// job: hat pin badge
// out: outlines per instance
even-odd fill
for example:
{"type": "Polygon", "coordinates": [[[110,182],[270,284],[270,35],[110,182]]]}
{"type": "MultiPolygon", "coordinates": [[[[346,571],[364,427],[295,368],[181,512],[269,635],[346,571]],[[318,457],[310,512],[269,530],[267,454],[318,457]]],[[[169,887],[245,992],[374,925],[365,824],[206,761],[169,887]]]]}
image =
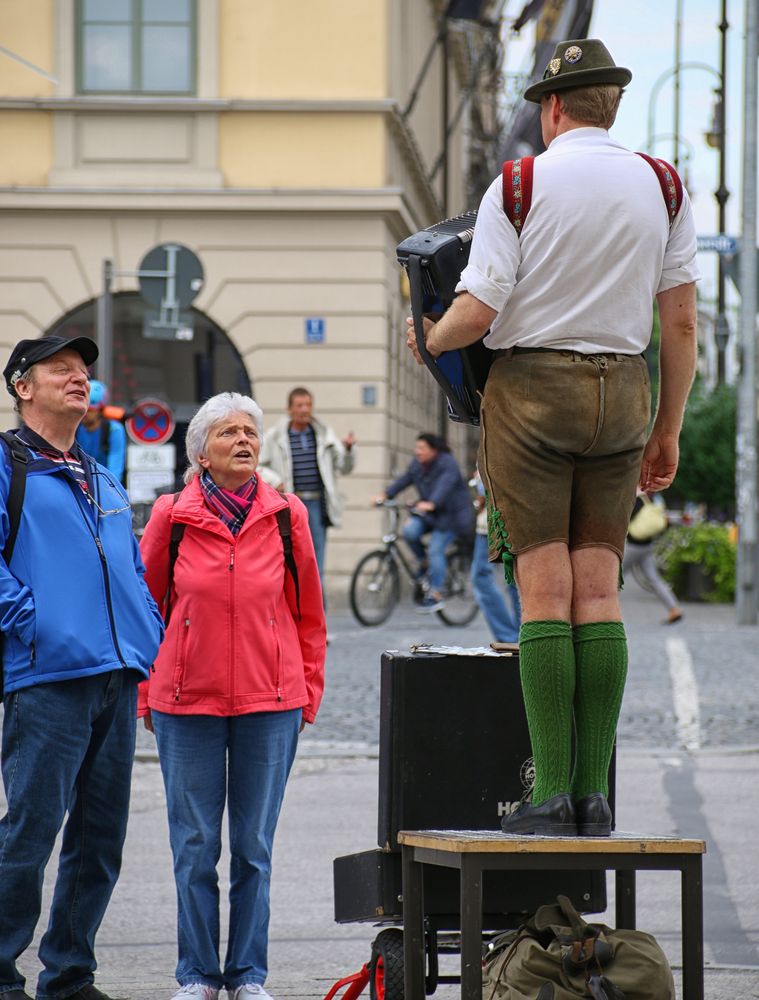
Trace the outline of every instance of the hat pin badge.
{"type": "Polygon", "coordinates": [[[568,64],[573,65],[580,61],[583,55],[582,50],[579,46],[574,45],[567,48],[564,54],[564,58],[568,64]]]}

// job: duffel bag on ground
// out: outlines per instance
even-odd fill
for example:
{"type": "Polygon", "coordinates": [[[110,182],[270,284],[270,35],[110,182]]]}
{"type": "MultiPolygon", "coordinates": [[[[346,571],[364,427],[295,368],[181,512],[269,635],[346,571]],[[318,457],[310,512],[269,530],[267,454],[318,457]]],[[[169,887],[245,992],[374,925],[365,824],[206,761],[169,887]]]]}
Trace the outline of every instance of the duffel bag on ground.
{"type": "Polygon", "coordinates": [[[559,896],[556,904],[542,905],[530,920],[518,930],[502,935],[494,941],[483,970],[483,1000],[576,1000],[583,997],[592,1000],[675,1000],[674,984],[671,970],[665,955],[653,936],[639,930],[613,929],[601,924],[587,923],[577,912],[567,897],[559,896]]]}

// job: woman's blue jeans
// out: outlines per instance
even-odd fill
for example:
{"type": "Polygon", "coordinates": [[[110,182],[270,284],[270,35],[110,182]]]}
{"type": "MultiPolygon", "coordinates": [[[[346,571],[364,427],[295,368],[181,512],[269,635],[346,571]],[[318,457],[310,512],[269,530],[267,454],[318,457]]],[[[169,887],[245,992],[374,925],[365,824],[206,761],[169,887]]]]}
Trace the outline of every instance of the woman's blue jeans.
{"type": "Polygon", "coordinates": [[[509,610],[499,579],[503,573],[500,563],[489,563],[488,558],[488,540],[485,534],[476,534],[471,569],[472,585],[476,600],[486,620],[495,641],[513,643],[518,642],[521,613],[521,606],[517,587],[512,584],[507,585],[513,610],[509,610]]]}
{"type": "Polygon", "coordinates": [[[430,589],[437,594],[443,594],[447,573],[446,549],[456,539],[456,535],[453,531],[431,530],[423,517],[412,516],[405,523],[402,530],[403,537],[421,565],[427,559],[429,567],[429,579],[430,589]],[[429,541],[426,547],[422,540],[422,537],[429,533],[429,541]]]}
{"type": "Polygon", "coordinates": [[[278,712],[258,712],[229,717],[198,715],[177,716],[154,711],[152,715],[165,786],[178,906],[178,962],[175,976],[182,986],[195,982],[231,990],[245,983],[264,984],[267,974],[270,875],[273,839],[286,784],[297,746],[301,709],[278,712]],[[217,865],[221,854],[221,831],[225,801],[228,807],[230,848],[230,922],[227,951],[222,971],[219,954],[220,924],[217,865]]]}
{"type": "Polygon", "coordinates": [[[16,959],[29,947],[41,912],[44,870],[68,810],[48,926],[40,944],[39,957],[43,966],[37,985],[37,998],[64,997],[93,982],[95,968],[94,941],[118,877],[127,824],[135,736],[137,671],[116,670],[86,677],[24,688],[5,696],[2,746],[2,766],[8,811],[0,823],[0,1000],[5,990],[23,989],[25,980],[16,967],[16,959]]]}

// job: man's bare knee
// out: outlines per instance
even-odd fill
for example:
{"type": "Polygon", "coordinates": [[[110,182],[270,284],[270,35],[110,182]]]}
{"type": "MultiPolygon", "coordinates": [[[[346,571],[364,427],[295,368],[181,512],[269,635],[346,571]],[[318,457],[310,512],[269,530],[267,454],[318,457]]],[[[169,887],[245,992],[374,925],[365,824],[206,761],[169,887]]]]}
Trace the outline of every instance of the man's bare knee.
{"type": "Polygon", "coordinates": [[[576,624],[595,621],[615,620],[620,617],[618,597],[619,557],[613,550],[598,545],[573,551],[571,557],[573,576],[572,619],[576,624]]]}
{"type": "Polygon", "coordinates": [[[562,543],[547,543],[519,555],[516,562],[518,583],[524,618],[526,620],[569,619],[573,588],[572,568],[567,547],[562,543]]]}

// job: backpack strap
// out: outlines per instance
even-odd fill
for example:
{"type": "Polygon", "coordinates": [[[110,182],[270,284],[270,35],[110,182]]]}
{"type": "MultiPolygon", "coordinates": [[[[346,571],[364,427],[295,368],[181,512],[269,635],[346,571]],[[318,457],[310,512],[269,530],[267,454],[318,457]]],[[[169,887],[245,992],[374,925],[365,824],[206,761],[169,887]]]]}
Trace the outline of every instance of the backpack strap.
{"type": "Polygon", "coordinates": [[[29,456],[26,447],[19,441],[13,432],[0,432],[0,436],[9,450],[11,459],[11,477],[9,491],[6,503],[6,508],[9,521],[9,533],[2,554],[3,559],[8,566],[12,557],[18,532],[25,493],[26,479],[29,456]]]}
{"type": "Polygon", "coordinates": [[[502,170],[502,194],[504,211],[514,227],[518,236],[520,235],[527,215],[531,206],[534,157],[526,156],[519,159],[504,162],[502,170]]]}
{"type": "Polygon", "coordinates": [[[676,170],[663,159],[653,157],[643,152],[636,153],[645,160],[653,169],[659,181],[671,227],[679,211],[683,200],[683,187],[682,182],[676,170]]]}
{"type": "Polygon", "coordinates": [[[301,617],[299,582],[297,567],[293,554],[292,537],[291,510],[289,504],[276,512],[277,523],[283,546],[285,564],[293,579],[295,589],[297,613],[299,621],[301,617]]]}
{"type": "MultiPolygon", "coordinates": [[[[298,620],[301,618],[299,580],[297,568],[293,552],[292,537],[291,510],[289,504],[276,512],[277,527],[282,541],[285,566],[292,576],[295,589],[298,620]]],[[[174,521],[171,526],[171,532],[169,546],[169,560],[167,590],[166,592],[164,622],[168,626],[171,613],[171,593],[173,582],[175,565],[178,557],[179,547],[185,532],[186,524],[174,521]]],[[[173,494],[173,505],[175,505],[181,495],[181,491],[173,494]]]]}
{"type": "MultiPolygon", "coordinates": [[[[173,584],[175,566],[178,556],[179,546],[184,535],[186,524],[174,521],[171,526],[171,532],[169,546],[169,555],[168,578],[165,605],[164,622],[166,627],[168,626],[171,614],[171,592],[173,584]]],[[[176,505],[178,500],[181,495],[181,491],[174,493],[173,498],[172,506],[176,505]]]]}

